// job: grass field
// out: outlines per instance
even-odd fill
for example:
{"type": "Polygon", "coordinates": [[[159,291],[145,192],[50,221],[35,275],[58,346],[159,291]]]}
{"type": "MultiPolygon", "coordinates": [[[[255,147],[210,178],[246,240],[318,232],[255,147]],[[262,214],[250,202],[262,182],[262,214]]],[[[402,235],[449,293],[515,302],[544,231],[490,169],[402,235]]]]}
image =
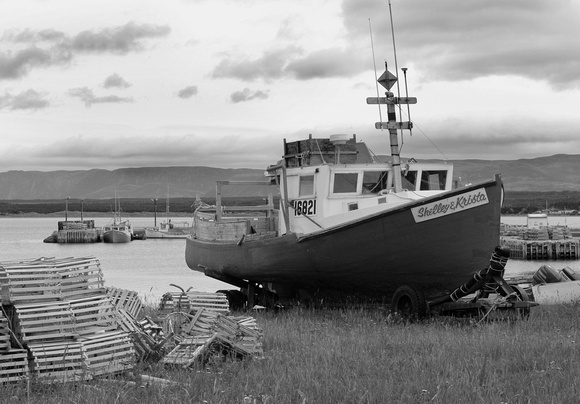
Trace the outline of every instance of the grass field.
{"type": "Polygon", "coordinates": [[[137,376],[80,383],[48,386],[20,384],[3,386],[0,392],[0,402],[21,403],[332,403],[576,403],[580,394],[580,370],[579,345],[580,306],[576,305],[533,307],[529,319],[512,322],[501,321],[479,324],[447,318],[433,318],[419,323],[402,323],[391,321],[383,310],[303,310],[295,309],[278,313],[255,313],[258,324],[262,329],[265,359],[244,361],[226,360],[215,361],[203,367],[188,369],[169,369],[156,365],[137,369],[136,374],[145,374],[174,381],[174,386],[142,385],[137,376]]]}

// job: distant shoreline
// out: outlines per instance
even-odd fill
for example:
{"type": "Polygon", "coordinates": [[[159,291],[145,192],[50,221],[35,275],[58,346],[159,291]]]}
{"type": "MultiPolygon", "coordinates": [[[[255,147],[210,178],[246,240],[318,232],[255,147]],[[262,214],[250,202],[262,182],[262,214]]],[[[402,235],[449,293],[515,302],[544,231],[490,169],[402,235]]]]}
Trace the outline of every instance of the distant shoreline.
{"type": "MultiPolygon", "coordinates": [[[[63,221],[65,220],[65,212],[41,213],[30,212],[24,213],[4,213],[0,214],[0,219],[5,218],[29,218],[44,217],[49,218],[53,217],[63,221]]],[[[113,218],[113,213],[107,212],[83,212],[83,219],[100,218],[106,217],[107,218],[113,218]]],[[[167,216],[171,217],[188,217],[192,216],[192,213],[175,212],[171,212],[168,214],[165,212],[157,212],[157,218],[162,219],[167,216]]],[[[122,217],[153,217],[155,216],[154,212],[123,212],[122,217]]],[[[73,211],[72,212],[68,211],[68,220],[71,221],[80,220],[80,212],[73,211]]]]}

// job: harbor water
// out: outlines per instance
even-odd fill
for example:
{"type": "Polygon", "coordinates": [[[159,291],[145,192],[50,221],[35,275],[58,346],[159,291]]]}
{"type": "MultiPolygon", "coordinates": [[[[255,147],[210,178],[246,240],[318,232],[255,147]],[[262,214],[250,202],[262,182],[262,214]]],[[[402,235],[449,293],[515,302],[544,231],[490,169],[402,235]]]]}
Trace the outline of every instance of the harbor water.
{"type": "MultiPolygon", "coordinates": [[[[63,218],[47,217],[0,217],[0,261],[35,259],[43,257],[52,258],[95,256],[100,262],[106,286],[126,289],[138,292],[144,301],[156,303],[164,293],[179,291],[172,284],[198,291],[214,292],[221,289],[235,289],[232,286],[208,277],[202,273],[189,269],[185,262],[185,239],[158,239],[136,240],[129,243],[112,244],[105,243],[69,244],[43,243],[44,239],[57,229],[57,222],[63,218]]],[[[510,259],[506,267],[506,276],[522,276],[531,275],[543,265],[552,265],[556,270],[568,266],[580,274],[580,261],[526,261],[510,259]]],[[[549,218],[549,225],[567,225],[574,228],[580,228],[580,217],[566,217],[558,216],[549,218]]],[[[129,219],[135,228],[153,226],[153,217],[134,217],[129,219]]],[[[502,218],[502,222],[508,224],[526,224],[526,216],[508,216],[502,218]]],[[[87,217],[84,219],[95,219],[95,227],[102,227],[109,222],[110,218],[97,218],[87,217]]],[[[187,221],[191,219],[174,217],[173,221],[187,221]]],[[[474,273],[482,268],[473,268],[474,273]]],[[[458,280],[459,285],[466,280],[458,280]]]]}
{"type": "MultiPolygon", "coordinates": [[[[190,288],[197,291],[214,292],[221,289],[236,289],[229,285],[205,276],[203,273],[189,269],[185,261],[185,239],[158,239],[136,240],[129,243],[93,243],[71,244],[43,243],[44,238],[52,234],[57,228],[57,222],[63,218],[47,217],[0,217],[0,262],[5,261],[35,259],[43,257],[51,258],[80,257],[93,256],[99,260],[106,287],[113,287],[137,291],[144,302],[157,303],[165,292],[176,292],[180,290],[170,284],[177,285],[186,290],[190,288]]],[[[152,227],[155,223],[153,217],[143,218],[129,218],[133,227],[152,227]]],[[[85,219],[95,219],[95,227],[102,227],[112,220],[106,217],[100,218],[85,217],[85,219]]],[[[190,221],[190,218],[176,218],[172,221],[190,221]]]]}

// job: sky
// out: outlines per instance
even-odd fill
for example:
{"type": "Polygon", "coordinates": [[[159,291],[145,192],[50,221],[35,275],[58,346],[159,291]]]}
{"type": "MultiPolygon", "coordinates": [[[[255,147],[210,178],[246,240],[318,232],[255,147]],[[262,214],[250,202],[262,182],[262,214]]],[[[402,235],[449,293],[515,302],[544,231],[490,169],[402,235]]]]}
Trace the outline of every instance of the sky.
{"type": "MultiPolygon", "coordinates": [[[[114,169],[128,167],[203,166],[226,168],[264,168],[279,161],[283,153],[283,142],[339,134],[354,134],[377,154],[389,154],[388,131],[375,129],[375,122],[386,119],[385,111],[366,103],[366,97],[384,96],[385,89],[375,84],[387,64],[390,71],[401,78],[392,91],[419,99],[409,110],[414,132],[402,134],[402,156],[451,160],[469,159],[510,160],[580,152],[580,0],[389,0],[226,0],[0,0],[0,172],[15,170],[59,170],[114,169]],[[405,84],[401,68],[407,68],[405,84]]],[[[400,120],[409,120],[405,106],[400,120]]]]}

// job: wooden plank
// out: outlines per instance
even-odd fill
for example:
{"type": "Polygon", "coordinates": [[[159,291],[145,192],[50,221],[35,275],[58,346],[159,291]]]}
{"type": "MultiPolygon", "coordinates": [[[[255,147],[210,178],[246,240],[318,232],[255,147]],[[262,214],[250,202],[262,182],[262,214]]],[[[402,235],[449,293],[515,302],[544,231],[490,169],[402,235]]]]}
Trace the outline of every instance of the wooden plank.
{"type": "Polygon", "coordinates": [[[14,349],[2,353],[0,356],[0,383],[19,381],[27,378],[29,373],[28,358],[28,353],[26,350],[18,349],[14,349]]]}

